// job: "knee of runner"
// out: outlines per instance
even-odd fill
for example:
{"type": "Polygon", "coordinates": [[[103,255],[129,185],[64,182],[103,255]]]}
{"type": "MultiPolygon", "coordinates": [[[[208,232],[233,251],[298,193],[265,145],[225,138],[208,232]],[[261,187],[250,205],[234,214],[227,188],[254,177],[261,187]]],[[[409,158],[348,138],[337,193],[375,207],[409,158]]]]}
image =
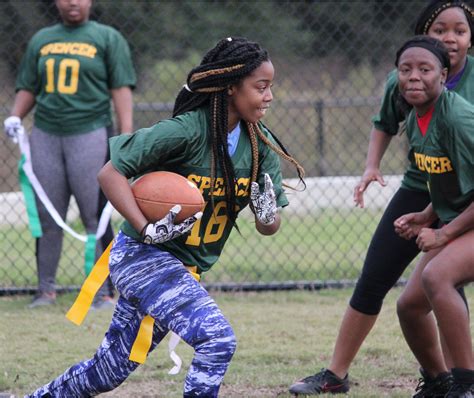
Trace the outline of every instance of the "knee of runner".
{"type": "Polygon", "coordinates": [[[396,305],[397,313],[399,319],[403,319],[408,313],[411,309],[411,302],[402,294],[397,301],[396,305]]]}
{"type": "Polygon", "coordinates": [[[235,352],[237,344],[236,337],[232,328],[229,324],[228,327],[224,328],[220,334],[214,338],[211,339],[215,345],[216,351],[223,352],[227,353],[231,358],[235,352]]]}
{"type": "Polygon", "coordinates": [[[382,307],[384,299],[390,288],[380,281],[366,277],[362,274],[357,283],[350,301],[350,306],[357,311],[367,315],[378,315],[382,307]]]}
{"type": "Polygon", "coordinates": [[[195,349],[202,354],[208,354],[212,353],[214,358],[218,355],[221,359],[221,361],[223,357],[227,361],[231,359],[236,349],[237,344],[236,337],[232,328],[229,324],[224,325],[220,325],[220,327],[215,329],[213,333],[207,333],[207,339],[203,340],[195,349]]]}
{"type": "Polygon", "coordinates": [[[442,289],[441,285],[445,279],[439,272],[439,270],[436,270],[429,266],[429,263],[423,271],[421,275],[421,281],[425,292],[428,297],[433,297],[433,295],[438,293],[442,293],[442,289]]]}
{"type": "Polygon", "coordinates": [[[355,310],[363,314],[371,316],[379,314],[382,307],[383,301],[382,299],[378,300],[368,300],[368,297],[366,300],[357,298],[353,296],[350,301],[350,306],[355,310]]]}

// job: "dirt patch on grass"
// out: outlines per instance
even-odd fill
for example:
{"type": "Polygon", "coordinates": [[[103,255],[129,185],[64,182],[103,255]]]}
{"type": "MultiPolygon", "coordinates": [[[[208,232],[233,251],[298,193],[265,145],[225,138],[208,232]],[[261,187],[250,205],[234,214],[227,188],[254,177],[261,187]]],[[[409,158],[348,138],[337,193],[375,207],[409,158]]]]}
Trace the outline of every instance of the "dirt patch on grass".
{"type": "Polygon", "coordinates": [[[398,377],[397,379],[393,380],[387,380],[379,381],[376,386],[383,390],[388,391],[395,389],[402,390],[407,390],[414,389],[416,385],[416,382],[413,377],[398,377]]]}

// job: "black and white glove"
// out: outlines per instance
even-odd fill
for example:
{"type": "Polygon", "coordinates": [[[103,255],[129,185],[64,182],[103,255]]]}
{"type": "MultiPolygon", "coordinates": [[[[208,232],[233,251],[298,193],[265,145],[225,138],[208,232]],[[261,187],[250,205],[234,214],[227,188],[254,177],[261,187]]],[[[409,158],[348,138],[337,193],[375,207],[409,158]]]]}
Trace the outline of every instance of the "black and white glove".
{"type": "Polygon", "coordinates": [[[21,123],[21,119],[19,117],[15,116],[11,116],[4,120],[4,130],[7,135],[14,143],[18,143],[18,138],[19,134],[23,132],[24,129],[21,123]]]}
{"type": "Polygon", "coordinates": [[[251,207],[257,219],[261,224],[266,225],[272,224],[275,220],[277,209],[276,197],[272,181],[269,175],[265,173],[264,178],[264,190],[261,194],[258,182],[252,182],[251,187],[250,200],[251,198],[251,207]]]}
{"type": "Polygon", "coordinates": [[[173,239],[186,233],[191,230],[195,222],[202,217],[202,212],[198,212],[193,216],[186,219],[179,224],[174,224],[174,221],[177,215],[181,210],[181,205],[175,205],[164,218],[154,223],[147,224],[143,229],[141,234],[143,242],[147,244],[159,244],[173,239]]]}

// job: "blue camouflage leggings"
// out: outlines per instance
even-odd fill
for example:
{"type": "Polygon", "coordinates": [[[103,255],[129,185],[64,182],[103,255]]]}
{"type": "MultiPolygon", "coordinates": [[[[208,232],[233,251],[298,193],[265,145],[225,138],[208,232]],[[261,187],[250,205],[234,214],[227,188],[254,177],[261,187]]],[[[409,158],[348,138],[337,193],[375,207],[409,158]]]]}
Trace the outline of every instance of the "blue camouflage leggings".
{"type": "Polygon", "coordinates": [[[120,294],[109,329],[93,358],[79,363],[66,370],[63,374],[33,393],[30,397],[90,397],[113,389],[122,383],[139,364],[128,359],[142,319],[147,314],[151,315],[155,321],[151,352],[171,329],[195,349],[195,354],[186,378],[184,388],[184,397],[217,397],[220,385],[236,347],[236,341],[232,328],[213,300],[206,291],[174,256],[155,247],[138,242],[120,232],[117,237],[111,252],[109,265],[111,278],[120,294]]]}

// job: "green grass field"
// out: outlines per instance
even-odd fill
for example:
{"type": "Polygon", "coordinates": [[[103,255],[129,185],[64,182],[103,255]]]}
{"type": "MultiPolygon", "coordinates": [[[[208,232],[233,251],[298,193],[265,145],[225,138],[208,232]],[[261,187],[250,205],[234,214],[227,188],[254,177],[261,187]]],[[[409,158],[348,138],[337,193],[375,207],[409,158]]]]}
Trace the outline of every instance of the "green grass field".
{"type": "MultiPolygon", "coordinates": [[[[226,293],[212,294],[233,326],[238,340],[238,347],[221,389],[221,397],[288,397],[287,388],[293,381],[316,371],[328,364],[341,317],[352,290],[333,290],[250,293],[226,293]]],[[[102,339],[111,317],[111,311],[91,312],[81,327],[74,326],[63,316],[75,298],[73,294],[60,295],[59,304],[52,308],[32,310],[25,308],[31,297],[5,297],[0,299],[0,310],[2,317],[0,324],[0,391],[8,391],[22,396],[48,381],[76,362],[90,357],[102,339]]],[[[363,346],[351,369],[352,388],[348,397],[407,397],[415,388],[418,376],[417,365],[401,335],[395,312],[395,301],[401,290],[397,287],[388,296],[378,322],[363,346]]],[[[181,342],[176,350],[183,360],[183,369],[179,375],[171,376],[166,373],[173,365],[167,354],[167,344],[162,344],[136,372],[117,389],[102,396],[124,398],[178,397],[182,395],[182,386],[186,370],[192,356],[192,349],[181,342]]],[[[466,295],[472,296],[473,289],[469,288],[466,295]]]]}

